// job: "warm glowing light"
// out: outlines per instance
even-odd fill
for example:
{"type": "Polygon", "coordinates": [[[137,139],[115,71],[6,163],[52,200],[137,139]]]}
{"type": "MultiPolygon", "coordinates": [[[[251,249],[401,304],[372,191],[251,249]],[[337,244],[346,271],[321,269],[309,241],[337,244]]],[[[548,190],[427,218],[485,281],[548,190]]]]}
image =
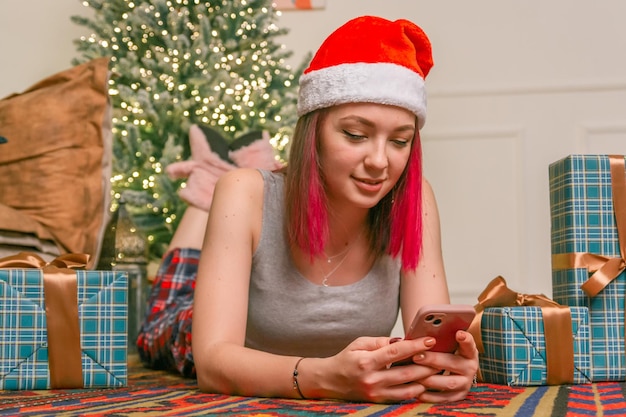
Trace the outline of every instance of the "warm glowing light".
{"type": "MultiPolygon", "coordinates": [[[[98,19],[90,26],[95,33],[80,38],[80,49],[90,56],[101,55],[110,56],[111,75],[107,86],[111,103],[111,131],[113,135],[116,160],[111,180],[114,198],[129,197],[127,202],[140,216],[159,217],[158,222],[146,219],[147,224],[161,224],[170,231],[174,229],[184,206],[177,195],[177,188],[186,186],[185,181],[172,182],[165,173],[165,167],[175,161],[188,159],[188,127],[190,123],[202,123],[216,127],[230,140],[251,129],[264,129],[273,132],[270,142],[280,153],[289,146],[290,130],[295,121],[295,94],[289,92],[297,86],[297,78],[283,58],[289,54],[284,44],[273,42],[273,37],[279,29],[273,20],[279,13],[254,1],[164,0],[158,3],[147,0],[138,7],[135,0],[106,0],[111,7],[95,8],[96,0],[83,0],[83,6],[92,6],[98,19]]],[[[167,246],[162,240],[169,235],[160,230],[145,236],[157,247],[167,246]]]]}

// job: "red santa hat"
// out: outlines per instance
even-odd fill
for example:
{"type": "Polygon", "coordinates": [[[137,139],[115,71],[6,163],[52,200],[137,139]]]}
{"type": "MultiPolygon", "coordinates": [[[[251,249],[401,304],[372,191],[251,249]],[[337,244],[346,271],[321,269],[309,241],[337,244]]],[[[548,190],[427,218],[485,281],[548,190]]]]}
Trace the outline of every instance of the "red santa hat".
{"type": "Polygon", "coordinates": [[[397,106],[408,109],[418,117],[418,126],[421,130],[426,118],[426,94],[424,81],[433,64],[431,46],[429,39],[422,29],[410,21],[402,19],[394,21],[372,16],[362,16],[349,21],[335,31],[325,40],[300,78],[298,108],[299,117],[314,110],[340,104],[360,102],[370,102],[397,106]]]}

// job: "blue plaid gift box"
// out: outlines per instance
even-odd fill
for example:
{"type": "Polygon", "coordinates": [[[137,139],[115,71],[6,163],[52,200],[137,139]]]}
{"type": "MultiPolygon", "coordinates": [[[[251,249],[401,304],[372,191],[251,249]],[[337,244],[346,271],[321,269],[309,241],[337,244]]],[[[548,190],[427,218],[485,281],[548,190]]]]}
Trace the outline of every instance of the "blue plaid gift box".
{"type": "Polygon", "coordinates": [[[571,155],[550,165],[549,170],[551,217],[552,283],[554,301],[564,305],[588,307],[590,316],[592,372],[594,381],[626,381],[626,368],[624,334],[624,298],[626,294],[626,282],[624,252],[626,245],[626,173],[624,166],[624,156],[591,155],[571,155]]]}
{"type": "MultiPolygon", "coordinates": [[[[40,269],[28,269],[9,268],[0,270],[0,390],[33,390],[57,388],[51,383],[49,357],[52,357],[48,327],[51,320],[47,317],[44,290],[44,272],[40,269]]],[[[75,362],[79,368],[78,377],[80,380],[82,367],[82,388],[107,387],[122,387],[127,385],[127,276],[124,272],[75,270],[75,284],[78,308],[76,329],[81,333],[75,337],[80,341],[75,362]]],[[[72,362],[67,353],[63,352],[59,364],[61,371],[72,362]]],[[[61,335],[55,339],[65,344],[66,335],[61,335]]],[[[69,324],[63,323],[63,328],[68,328],[69,324]]],[[[61,304],[71,303],[61,300],[61,304]]]]}
{"type": "MultiPolygon", "coordinates": [[[[485,351],[480,356],[479,362],[482,379],[485,382],[518,386],[547,385],[546,341],[542,311],[541,307],[527,306],[518,307],[489,307],[484,310],[481,322],[481,333],[485,351]]],[[[591,366],[589,358],[589,334],[588,309],[583,307],[575,307],[571,309],[574,362],[573,384],[591,383],[591,366]]]]}

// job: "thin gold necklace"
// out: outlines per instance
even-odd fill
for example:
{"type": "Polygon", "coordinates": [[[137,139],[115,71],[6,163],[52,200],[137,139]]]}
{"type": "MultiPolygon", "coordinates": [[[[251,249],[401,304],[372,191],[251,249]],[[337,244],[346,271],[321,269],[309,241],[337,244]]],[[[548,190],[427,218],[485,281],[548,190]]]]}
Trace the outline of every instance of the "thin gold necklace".
{"type": "Polygon", "coordinates": [[[343,254],[342,259],[338,263],[330,272],[326,273],[325,274],[322,270],[323,276],[322,284],[324,287],[328,287],[328,278],[333,275],[344,262],[347,258],[351,249],[359,239],[364,229],[361,229],[360,233],[346,249],[338,254],[331,257],[327,255],[324,250],[324,254],[327,258],[327,263],[331,263],[332,259],[333,259],[343,254]]]}
{"type": "Polygon", "coordinates": [[[344,250],[337,254],[332,256],[329,256],[325,251],[325,249],[323,252],[325,256],[327,259],[327,263],[331,263],[333,259],[337,258],[338,257],[347,253],[348,250],[349,252],[350,246],[349,246],[344,249],[344,250]]]}

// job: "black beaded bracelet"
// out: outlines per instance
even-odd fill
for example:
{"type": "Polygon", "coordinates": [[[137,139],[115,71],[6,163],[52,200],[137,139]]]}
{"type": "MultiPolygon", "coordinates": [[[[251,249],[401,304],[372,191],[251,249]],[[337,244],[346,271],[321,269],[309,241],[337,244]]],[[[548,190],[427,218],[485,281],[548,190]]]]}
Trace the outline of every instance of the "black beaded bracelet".
{"type": "Polygon", "coordinates": [[[298,367],[300,363],[304,358],[305,357],[301,357],[296,363],[293,372],[293,389],[297,391],[302,399],[306,399],[305,398],[299,386],[298,379],[298,375],[299,375],[298,371],[298,367]]]}

